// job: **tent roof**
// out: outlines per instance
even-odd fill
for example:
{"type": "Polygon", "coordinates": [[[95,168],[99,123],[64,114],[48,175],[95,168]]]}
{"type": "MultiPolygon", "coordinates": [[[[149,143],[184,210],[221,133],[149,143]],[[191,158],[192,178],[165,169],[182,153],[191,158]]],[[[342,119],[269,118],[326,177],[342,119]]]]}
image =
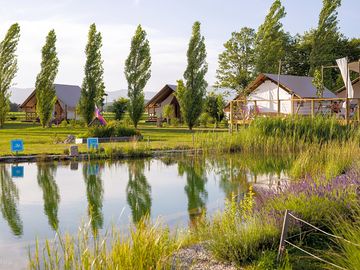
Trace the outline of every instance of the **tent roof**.
{"type": "MultiPolygon", "coordinates": [[[[79,86],[73,85],[58,84],[54,84],[57,99],[61,101],[61,102],[69,107],[74,108],[76,107],[79,100],[80,99],[81,89],[79,86]]],[[[26,105],[35,95],[35,89],[23,103],[20,107],[21,108],[26,107],[26,105]]]]}
{"type": "Polygon", "coordinates": [[[165,100],[168,96],[176,91],[177,85],[167,84],[152,98],[148,102],[145,107],[151,107],[165,100]]]}
{"type": "Polygon", "coordinates": [[[349,68],[351,71],[356,71],[354,72],[360,73],[360,60],[358,61],[352,62],[348,64],[349,68]]]}

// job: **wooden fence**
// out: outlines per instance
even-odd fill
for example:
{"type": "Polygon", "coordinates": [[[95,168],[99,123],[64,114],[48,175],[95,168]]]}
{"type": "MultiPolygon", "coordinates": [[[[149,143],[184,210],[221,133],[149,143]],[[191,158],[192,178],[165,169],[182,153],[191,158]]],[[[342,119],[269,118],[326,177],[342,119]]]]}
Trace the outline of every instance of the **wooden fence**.
{"type": "Polygon", "coordinates": [[[318,116],[325,116],[323,117],[333,116],[346,124],[353,122],[360,122],[360,99],[358,98],[313,98],[293,99],[282,99],[278,100],[274,99],[262,99],[234,100],[230,102],[229,121],[230,128],[233,128],[233,125],[249,124],[256,116],[262,115],[266,116],[293,115],[313,117],[318,116]]]}

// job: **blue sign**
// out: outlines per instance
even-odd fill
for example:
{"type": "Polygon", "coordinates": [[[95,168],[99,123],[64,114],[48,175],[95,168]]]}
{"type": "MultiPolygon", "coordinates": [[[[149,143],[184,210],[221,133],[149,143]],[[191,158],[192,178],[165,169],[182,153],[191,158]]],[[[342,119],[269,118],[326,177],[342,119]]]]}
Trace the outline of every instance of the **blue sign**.
{"type": "Polygon", "coordinates": [[[11,168],[11,172],[12,178],[23,178],[24,176],[24,167],[22,166],[12,166],[11,168]]]}
{"type": "Polygon", "coordinates": [[[98,149],[99,144],[98,142],[98,138],[88,138],[87,141],[87,145],[88,149],[98,149]]]}
{"type": "Polygon", "coordinates": [[[23,140],[19,139],[15,140],[11,140],[11,152],[19,152],[24,151],[24,147],[23,140]]]}

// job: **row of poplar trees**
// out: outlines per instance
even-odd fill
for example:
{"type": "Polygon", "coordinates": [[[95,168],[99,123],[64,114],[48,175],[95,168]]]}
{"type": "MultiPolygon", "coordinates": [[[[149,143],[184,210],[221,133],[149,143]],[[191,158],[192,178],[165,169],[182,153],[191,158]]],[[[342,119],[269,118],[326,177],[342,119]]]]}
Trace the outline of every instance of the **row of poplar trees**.
{"type": "MultiPolygon", "coordinates": [[[[200,115],[202,110],[207,84],[204,78],[207,71],[206,54],[204,39],[200,32],[200,23],[196,22],[193,27],[192,36],[190,40],[187,55],[188,65],[184,73],[184,80],[179,80],[177,93],[184,120],[191,130],[200,115]]],[[[130,53],[125,62],[125,75],[128,85],[128,95],[129,99],[128,110],[131,120],[136,128],[144,110],[144,89],[151,76],[151,65],[150,46],[144,29],[139,25],[131,41],[130,53]]],[[[84,120],[88,124],[93,120],[96,106],[100,108],[104,105],[105,86],[103,79],[104,68],[101,55],[102,39],[101,33],[97,31],[96,25],[92,24],[89,29],[88,40],[85,50],[86,60],[84,71],[85,75],[83,80],[78,109],[84,120]]],[[[59,63],[56,48],[56,32],[52,29],[48,34],[42,50],[42,58],[40,71],[36,79],[35,88],[37,107],[36,105],[37,114],[43,127],[49,126],[56,101],[56,95],[54,84],[58,71],[59,63]]],[[[0,128],[4,124],[10,105],[10,96],[9,89],[17,71],[16,49],[20,38],[20,28],[18,24],[14,24],[9,29],[4,39],[0,44],[0,128]]]]}
{"type": "MultiPolygon", "coordinates": [[[[317,81],[321,80],[321,70],[321,66],[332,65],[336,64],[335,59],[347,56],[350,60],[358,60],[360,56],[360,38],[347,39],[340,31],[338,25],[337,11],[341,4],[341,0],[323,0],[323,5],[319,16],[317,28],[292,36],[284,30],[281,20],[286,16],[286,11],[280,0],[275,0],[272,5],[264,21],[257,30],[247,27],[242,28],[240,31],[232,33],[231,37],[224,45],[224,51],[219,56],[219,66],[217,70],[217,79],[216,86],[232,88],[237,90],[239,94],[246,94],[244,91],[249,83],[260,73],[278,73],[280,59],[281,61],[281,73],[283,74],[320,77],[317,81]]],[[[335,69],[325,69],[324,74],[324,85],[331,90],[336,90],[343,85],[339,71],[335,69]]],[[[306,19],[306,13],[303,18],[306,19]]]]}

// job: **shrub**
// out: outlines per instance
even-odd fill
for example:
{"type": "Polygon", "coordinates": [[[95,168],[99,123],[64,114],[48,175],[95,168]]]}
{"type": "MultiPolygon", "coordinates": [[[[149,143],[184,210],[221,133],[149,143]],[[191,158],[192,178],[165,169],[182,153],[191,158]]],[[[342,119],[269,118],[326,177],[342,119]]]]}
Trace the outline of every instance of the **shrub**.
{"type": "Polygon", "coordinates": [[[112,121],[107,125],[105,126],[96,126],[89,128],[87,133],[83,136],[86,137],[96,137],[100,138],[111,137],[124,137],[139,136],[141,135],[139,131],[138,131],[133,128],[127,127],[120,125],[118,122],[112,121]]]}
{"type": "Polygon", "coordinates": [[[121,120],[123,117],[125,113],[128,106],[129,100],[126,98],[122,97],[117,100],[114,101],[112,105],[111,110],[114,114],[115,112],[115,120],[121,120]]]}
{"type": "Polygon", "coordinates": [[[208,124],[211,119],[211,116],[207,113],[205,112],[201,114],[198,121],[199,121],[199,122],[203,127],[207,127],[208,124]]]}
{"type": "Polygon", "coordinates": [[[180,123],[180,120],[177,118],[172,118],[171,121],[171,125],[175,127],[178,127],[180,123]]]}

